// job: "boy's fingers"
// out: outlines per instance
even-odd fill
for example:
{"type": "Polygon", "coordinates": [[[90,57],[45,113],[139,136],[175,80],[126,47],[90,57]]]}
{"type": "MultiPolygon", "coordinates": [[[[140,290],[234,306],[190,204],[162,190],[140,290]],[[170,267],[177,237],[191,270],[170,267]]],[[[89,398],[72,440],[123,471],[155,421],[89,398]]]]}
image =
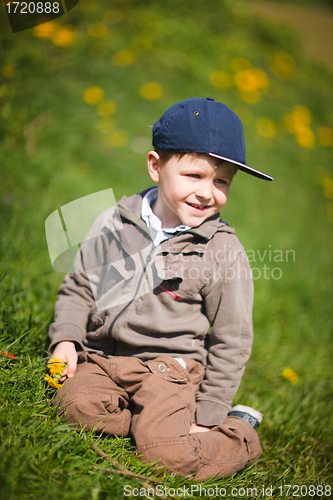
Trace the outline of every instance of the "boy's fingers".
{"type": "Polygon", "coordinates": [[[77,356],[76,356],[72,358],[74,359],[70,359],[66,367],[66,374],[68,378],[69,378],[73,377],[76,371],[77,363],[77,356]]]}

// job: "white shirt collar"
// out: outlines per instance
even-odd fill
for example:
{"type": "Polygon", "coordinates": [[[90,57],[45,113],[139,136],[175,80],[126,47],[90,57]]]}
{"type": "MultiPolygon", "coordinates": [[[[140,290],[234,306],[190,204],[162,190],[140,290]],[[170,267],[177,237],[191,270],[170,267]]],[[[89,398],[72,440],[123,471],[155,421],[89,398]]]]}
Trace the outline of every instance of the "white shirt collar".
{"type": "Polygon", "coordinates": [[[162,228],[162,223],[160,219],[154,214],[151,208],[152,205],[157,198],[158,192],[158,188],[154,187],[146,193],[142,200],[141,211],[141,217],[146,223],[148,227],[155,229],[158,233],[154,241],[155,246],[156,245],[167,239],[168,239],[176,235],[177,233],[186,231],[192,228],[182,224],[174,228],[162,228]]]}

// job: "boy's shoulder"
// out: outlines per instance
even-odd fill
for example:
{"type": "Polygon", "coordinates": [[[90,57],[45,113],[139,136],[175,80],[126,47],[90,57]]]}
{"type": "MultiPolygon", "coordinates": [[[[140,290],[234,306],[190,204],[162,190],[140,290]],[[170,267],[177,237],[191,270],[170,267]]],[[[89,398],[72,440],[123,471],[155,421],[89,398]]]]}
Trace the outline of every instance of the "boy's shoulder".
{"type": "Polygon", "coordinates": [[[129,211],[136,216],[140,218],[141,216],[141,209],[142,201],[147,192],[149,192],[152,188],[153,187],[149,187],[142,191],[134,194],[130,196],[123,196],[116,204],[118,208],[118,210],[125,211],[129,211]]]}

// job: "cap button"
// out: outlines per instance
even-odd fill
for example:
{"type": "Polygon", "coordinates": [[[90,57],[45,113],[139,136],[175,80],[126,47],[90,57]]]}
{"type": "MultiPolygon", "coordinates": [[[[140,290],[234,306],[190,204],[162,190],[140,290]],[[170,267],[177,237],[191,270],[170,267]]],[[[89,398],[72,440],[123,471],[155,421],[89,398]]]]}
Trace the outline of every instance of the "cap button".
{"type": "Polygon", "coordinates": [[[211,97],[207,97],[206,100],[216,101],[215,100],[215,98],[211,97]]]}

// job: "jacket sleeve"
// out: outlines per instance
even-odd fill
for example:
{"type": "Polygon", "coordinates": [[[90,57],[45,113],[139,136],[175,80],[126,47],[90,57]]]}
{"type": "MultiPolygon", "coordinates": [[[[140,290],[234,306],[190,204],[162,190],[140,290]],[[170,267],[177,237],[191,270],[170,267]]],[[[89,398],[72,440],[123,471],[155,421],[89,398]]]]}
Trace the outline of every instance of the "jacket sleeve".
{"type": "Polygon", "coordinates": [[[54,322],[50,325],[49,334],[51,341],[49,349],[51,352],[60,341],[70,341],[75,342],[78,351],[84,350],[84,341],[86,337],[89,313],[95,305],[95,299],[92,290],[94,286],[95,294],[100,284],[101,274],[100,270],[105,262],[110,240],[106,234],[100,231],[103,227],[104,213],[96,219],[76,255],[73,265],[73,272],[66,275],[63,283],[59,288],[57,300],[55,307],[54,322]],[[93,280],[90,271],[96,269],[95,276],[93,280]]]}
{"type": "Polygon", "coordinates": [[[247,362],[250,356],[253,337],[252,319],[253,291],[252,272],[245,252],[242,246],[238,243],[238,250],[229,251],[229,255],[224,262],[216,266],[211,283],[206,290],[205,302],[206,314],[212,326],[211,332],[207,335],[208,351],[206,373],[205,378],[197,395],[197,404],[196,419],[198,424],[210,426],[222,424],[230,409],[233,398],[237,391],[247,362]]]}
{"type": "Polygon", "coordinates": [[[75,343],[78,351],[84,350],[83,344],[86,334],[86,330],[89,313],[94,304],[94,300],[89,280],[83,265],[82,252],[78,251],[74,263],[74,272],[66,275],[63,283],[59,288],[57,300],[55,307],[54,322],[50,325],[49,334],[51,342],[49,349],[52,352],[56,345],[62,341],[71,341],[75,343]]]}

